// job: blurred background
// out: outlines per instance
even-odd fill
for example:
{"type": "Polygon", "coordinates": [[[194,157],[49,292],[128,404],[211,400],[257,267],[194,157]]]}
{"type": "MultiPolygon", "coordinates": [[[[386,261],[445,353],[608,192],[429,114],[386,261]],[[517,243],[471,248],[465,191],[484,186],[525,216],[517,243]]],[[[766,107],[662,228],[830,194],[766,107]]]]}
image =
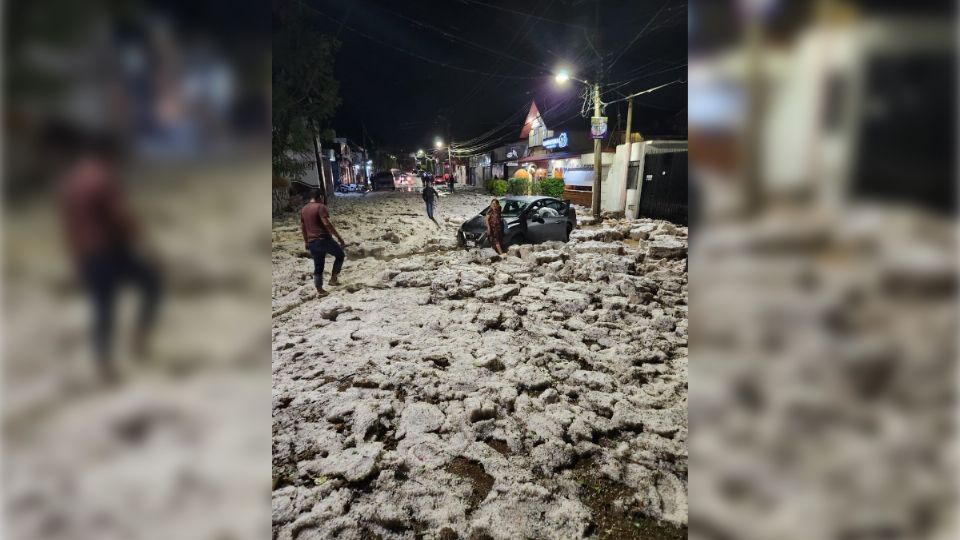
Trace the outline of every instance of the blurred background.
{"type": "Polygon", "coordinates": [[[691,171],[690,450],[690,538],[802,539],[956,538],[956,196],[956,23],[954,2],[904,2],[752,0],[690,0],[689,125],[691,171]]]}
{"type": "Polygon", "coordinates": [[[261,1],[201,2],[133,0],[7,2],[5,28],[3,263],[3,404],[4,538],[267,538],[270,533],[270,46],[269,4],[261,1]],[[140,317],[144,298],[151,307],[148,325],[140,317]]]}

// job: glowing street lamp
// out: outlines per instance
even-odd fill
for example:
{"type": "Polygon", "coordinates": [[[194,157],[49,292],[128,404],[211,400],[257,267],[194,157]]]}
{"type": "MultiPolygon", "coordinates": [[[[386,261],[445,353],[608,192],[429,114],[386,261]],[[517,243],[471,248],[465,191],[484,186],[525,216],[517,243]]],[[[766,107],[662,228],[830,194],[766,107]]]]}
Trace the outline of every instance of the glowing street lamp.
{"type": "Polygon", "coordinates": [[[569,71],[565,69],[560,69],[557,73],[555,77],[556,82],[563,84],[570,79],[569,71]]]}
{"type": "Polygon", "coordinates": [[[435,143],[435,147],[438,148],[438,149],[443,147],[443,143],[441,139],[436,139],[435,143]]]}

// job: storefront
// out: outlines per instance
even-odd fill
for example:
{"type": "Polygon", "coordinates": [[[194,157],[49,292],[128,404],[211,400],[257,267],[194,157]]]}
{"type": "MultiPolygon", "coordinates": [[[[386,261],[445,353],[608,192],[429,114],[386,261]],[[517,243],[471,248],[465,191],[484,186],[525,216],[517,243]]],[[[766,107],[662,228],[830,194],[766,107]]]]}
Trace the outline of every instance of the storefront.
{"type": "Polygon", "coordinates": [[[469,157],[469,166],[467,170],[467,184],[474,186],[485,186],[487,181],[492,179],[492,162],[490,153],[487,153],[469,157]]]}
{"type": "Polygon", "coordinates": [[[519,160],[523,158],[527,151],[527,141],[521,141],[502,146],[493,150],[491,160],[491,178],[495,178],[506,179],[512,177],[515,172],[520,168],[521,164],[519,160]]]}
{"type": "Polygon", "coordinates": [[[539,140],[540,144],[536,146],[531,146],[529,154],[519,160],[521,166],[528,170],[533,178],[563,177],[566,170],[582,167],[582,148],[589,144],[588,134],[563,131],[556,133],[552,131],[546,131],[547,136],[539,140]]]}

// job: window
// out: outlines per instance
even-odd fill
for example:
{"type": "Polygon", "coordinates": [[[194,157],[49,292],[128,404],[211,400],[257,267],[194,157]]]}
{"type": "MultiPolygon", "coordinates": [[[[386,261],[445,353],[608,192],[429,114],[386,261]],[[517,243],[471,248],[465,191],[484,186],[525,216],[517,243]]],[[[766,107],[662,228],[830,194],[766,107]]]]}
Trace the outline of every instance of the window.
{"type": "Polygon", "coordinates": [[[546,207],[551,209],[557,213],[554,215],[559,215],[566,211],[566,205],[562,201],[556,200],[548,200],[543,202],[546,207]]]}
{"type": "Polygon", "coordinates": [[[521,200],[514,200],[500,199],[501,207],[501,214],[505,217],[516,217],[527,207],[528,203],[521,200]]]}

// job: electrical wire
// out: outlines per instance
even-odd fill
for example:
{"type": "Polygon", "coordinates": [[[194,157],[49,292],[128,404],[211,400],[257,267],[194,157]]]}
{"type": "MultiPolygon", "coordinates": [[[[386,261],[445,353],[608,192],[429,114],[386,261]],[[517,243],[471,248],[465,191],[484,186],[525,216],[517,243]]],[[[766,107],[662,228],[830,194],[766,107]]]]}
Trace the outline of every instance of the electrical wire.
{"type": "Polygon", "coordinates": [[[641,29],[629,43],[606,68],[607,71],[611,70],[627,51],[631,49],[634,44],[644,35],[646,34],[649,27],[659,16],[670,2],[670,0],[666,0],[660,8],[648,22],[641,29]]]}
{"type": "MultiPolygon", "coordinates": [[[[469,92],[454,105],[451,107],[451,111],[455,111],[460,107],[466,103],[471,103],[476,96],[480,95],[480,89],[489,81],[489,77],[481,79],[479,83],[473,86],[469,92]]],[[[534,24],[520,26],[507,46],[507,49],[512,48],[519,39],[525,39],[533,28],[534,24]]],[[[541,14],[551,7],[555,0],[550,0],[541,8],[539,2],[536,9],[537,13],[541,14]]],[[[497,70],[501,63],[501,59],[497,59],[493,70],[497,70]]],[[[500,79],[493,89],[497,88],[504,83],[504,79],[500,79]]]]}
{"type": "Polygon", "coordinates": [[[621,102],[645,94],[650,93],[668,86],[679,83],[682,84],[688,82],[682,79],[678,79],[673,81],[654,87],[631,94],[618,99],[607,102],[601,102],[601,106],[604,108],[611,104],[621,102]]]}
{"type": "Polygon", "coordinates": [[[500,57],[509,59],[540,69],[547,69],[545,66],[532,63],[500,51],[489,48],[483,45],[472,42],[450,33],[442,29],[385,8],[383,8],[386,12],[419,26],[436,32],[452,40],[460,42],[480,50],[494,54],[500,57]]]}
{"type": "Polygon", "coordinates": [[[360,30],[348,25],[311,5],[303,4],[310,10],[339,24],[344,28],[370,40],[379,44],[403,53],[426,62],[438,65],[449,69],[501,78],[521,80],[530,80],[543,78],[541,76],[526,76],[497,74],[455,65],[448,62],[432,59],[400,47],[385,42],[360,30]]]}
{"type": "Polygon", "coordinates": [[[534,15],[528,13],[522,12],[476,0],[460,0],[465,3],[480,5],[498,10],[539,20],[576,28],[588,28],[588,27],[581,25],[534,15]]]}

